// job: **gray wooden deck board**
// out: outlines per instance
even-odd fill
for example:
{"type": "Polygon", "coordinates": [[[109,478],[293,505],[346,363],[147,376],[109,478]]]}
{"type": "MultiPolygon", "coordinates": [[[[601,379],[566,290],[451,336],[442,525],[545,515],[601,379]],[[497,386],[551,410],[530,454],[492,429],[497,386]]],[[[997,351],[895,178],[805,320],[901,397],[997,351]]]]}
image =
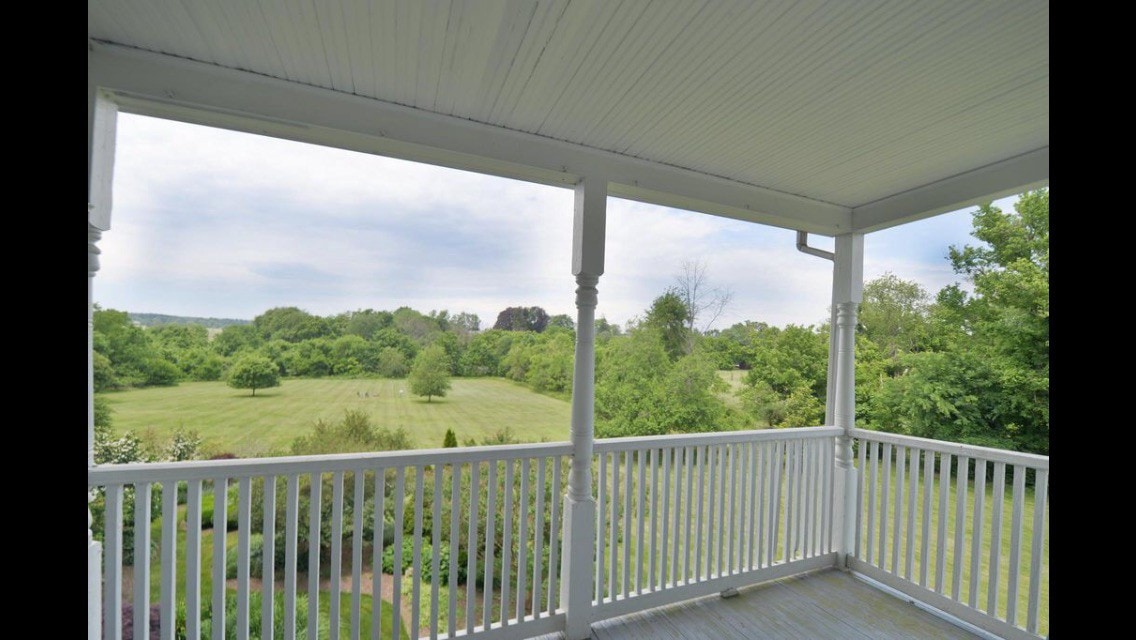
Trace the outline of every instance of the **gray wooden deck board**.
{"type": "MultiPolygon", "coordinates": [[[[595,623],[592,627],[592,639],[597,640],[842,640],[975,639],[974,635],[899,599],[882,592],[842,571],[828,570],[797,576],[741,589],[738,597],[727,599],[710,596],[595,623]]],[[[551,634],[543,640],[559,639],[562,634],[551,634]]]]}

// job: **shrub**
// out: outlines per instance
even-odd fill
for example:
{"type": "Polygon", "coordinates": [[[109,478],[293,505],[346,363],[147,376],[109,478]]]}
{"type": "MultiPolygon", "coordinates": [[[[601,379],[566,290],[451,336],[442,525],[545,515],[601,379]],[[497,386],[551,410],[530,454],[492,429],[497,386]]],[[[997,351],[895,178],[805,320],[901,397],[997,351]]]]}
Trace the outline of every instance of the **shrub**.
{"type": "Polygon", "coordinates": [[[329,423],[321,419],[315,422],[311,434],[304,436],[300,436],[293,440],[290,451],[295,455],[314,455],[336,453],[349,453],[366,451],[400,450],[412,448],[413,443],[408,432],[403,427],[393,430],[383,427],[375,427],[367,413],[355,410],[347,410],[339,423],[329,423]]]}
{"type": "MultiPolygon", "coordinates": [[[[263,574],[263,534],[255,533],[250,535],[249,541],[250,557],[250,576],[254,578],[261,578],[263,574]]],[[[226,551],[226,579],[236,579],[238,576],[238,549],[234,546],[229,546],[226,551]]]]}
{"type": "Polygon", "coordinates": [[[167,459],[174,461],[185,461],[195,459],[202,441],[196,431],[189,431],[179,428],[174,433],[166,452],[167,459]]]}

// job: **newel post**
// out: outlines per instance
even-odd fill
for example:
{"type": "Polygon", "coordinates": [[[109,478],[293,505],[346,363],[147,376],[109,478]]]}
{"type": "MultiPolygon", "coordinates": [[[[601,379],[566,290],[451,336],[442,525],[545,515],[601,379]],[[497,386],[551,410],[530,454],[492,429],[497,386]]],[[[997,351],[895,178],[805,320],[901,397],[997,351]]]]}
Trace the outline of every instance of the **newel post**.
{"type": "Polygon", "coordinates": [[[577,308],[576,338],[571,421],[571,440],[573,451],[567,492],[564,498],[563,547],[560,592],[560,605],[566,616],[566,640],[580,640],[589,637],[592,611],[592,578],[594,566],[596,506],[592,491],[592,457],[594,430],[595,311],[598,297],[596,286],[603,272],[606,216],[607,181],[594,178],[585,178],[576,186],[573,243],[573,271],[577,285],[575,301],[577,308]]]}
{"type": "Polygon", "coordinates": [[[830,360],[830,366],[835,368],[832,387],[833,424],[843,429],[844,433],[836,438],[835,461],[836,466],[834,494],[838,501],[834,509],[833,545],[838,555],[838,566],[846,567],[848,555],[854,553],[858,504],[856,499],[858,475],[853,463],[852,439],[851,430],[855,428],[855,336],[858,306],[862,298],[863,278],[863,234],[847,234],[836,237],[835,249],[833,293],[833,349],[834,361],[830,360]]]}

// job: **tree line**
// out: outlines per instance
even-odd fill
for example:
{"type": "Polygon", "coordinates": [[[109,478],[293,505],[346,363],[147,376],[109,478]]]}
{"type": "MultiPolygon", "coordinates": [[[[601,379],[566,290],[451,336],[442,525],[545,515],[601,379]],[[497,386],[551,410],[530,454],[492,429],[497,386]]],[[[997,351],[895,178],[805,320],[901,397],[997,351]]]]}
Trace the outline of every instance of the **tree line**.
{"type": "MultiPolygon", "coordinates": [[[[947,286],[932,296],[916,283],[888,274],[866,283],[856,338],[857,423],[868,428],[1048,454],[1049,414],[1049,336],[1048,191],[1024,193],[1011,213],[986,204],[973,215],[974,245],[951,248],[948,257],[955,272],[966,283],[947,286]]],[[[95,310],[95,390],[225,379],[241,359],[253,355],[269,362],[281,377],[360,376],[406,377],[421,353],[451,376],[501,376],[554,396],[566,397],[571,392],[575,328],[568,316],[550,316],[537,306],[503,309],[492,329],[481,330],[477,314],[436,311],[424,313],[405,307],[390,311],[366,309],[321,318],[295,307],[272,308],[245,325],[229,325],[211,339],[205,327],[189,323],[137,327],[124,311],[95,310]]],[[[719,330],[711,326],[733,294],[710,286],[704,265],[686,262],[672,287],[661,293],[641,315],[621,327],[602,318],[596,321],[596,430],[599,437],[822,424],[824,418],[829,328],[827,324],[777,327],[751,320],[719,330]],[[719,374],[720,370],[743,370],[739,388],[732,390],[719,374]]]]}

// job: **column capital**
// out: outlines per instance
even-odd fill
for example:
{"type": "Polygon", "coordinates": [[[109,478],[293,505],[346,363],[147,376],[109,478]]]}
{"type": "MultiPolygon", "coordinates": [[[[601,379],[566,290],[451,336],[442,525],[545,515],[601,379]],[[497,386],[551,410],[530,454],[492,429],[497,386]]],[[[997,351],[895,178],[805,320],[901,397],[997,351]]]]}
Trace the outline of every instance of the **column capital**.
{"type": "Polygon", "coordinates": [[[834,275],[833,290],[833,303],[850,302],[858,303],[862,300],[863,278],[864,234],[852,233],[836,236],[835,241],[834,275]]]}
{"type": "Polygon", "coordinates": [[[573,253],[572,274],[579,276],[587,275],[598,278],[604,271],[606,232],[606,216],[607,180],[596,177],[585,177],[575,186],[575,200],[573,238],[573,253]]]}

